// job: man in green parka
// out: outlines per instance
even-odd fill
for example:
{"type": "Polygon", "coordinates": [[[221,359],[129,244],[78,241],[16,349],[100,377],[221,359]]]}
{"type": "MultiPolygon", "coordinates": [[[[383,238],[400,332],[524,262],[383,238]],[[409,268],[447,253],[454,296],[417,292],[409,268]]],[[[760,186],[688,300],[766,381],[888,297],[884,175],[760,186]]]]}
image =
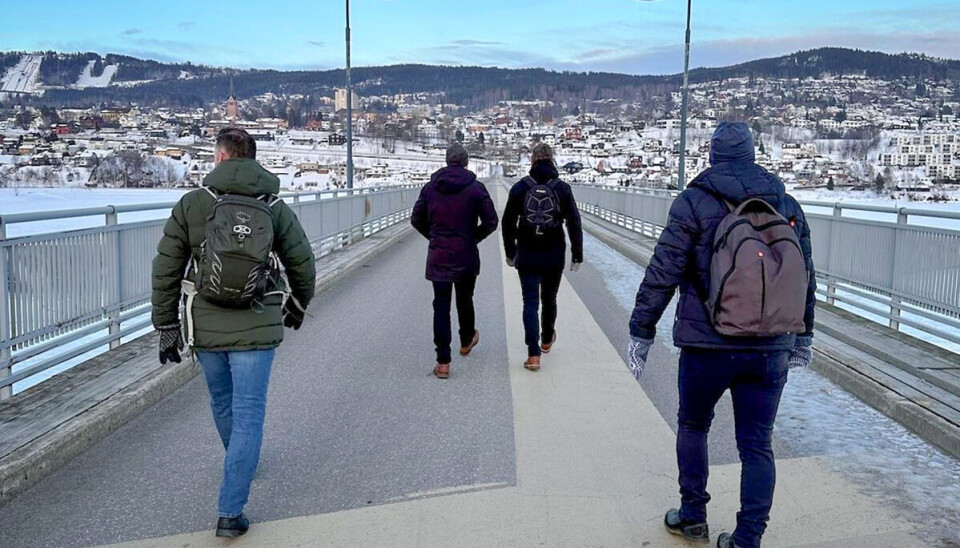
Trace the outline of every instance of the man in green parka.
{"type": "MultiPolygon", "coordinates": [[[[298,330],[315,289],[315,258],[309,240],[292,210],[278,197],[279,179],[256,163],[256,142],[246,131],[229,127],[218,134],[215,151],[215,169],[204,179],[204,187],[186,194],[176,205],[165,226],[153,264],[152,321],[160,336],[160,362],[180,362],[184,342],[179,311],[182,299],[186,305],[183,319],[189,344],[201,363],[209,391],[214,420],[226,453],[218,506],[217,537],[235,537],[245,533],[250,525],[243,513],[261,449],[268,381],[276,347],[282,342],[285,326],[298,330]],[[271,269],[261,269],[266,285],[247,306],[223,306],[210,301],[197,286],[204,263],[203,249],[210,234],[206,226],[214,214],[214,206],[220,199],[239,200],[259,206],[268,224],[261,234],[269,234],[269,222],[272,218],[272,251],[268,239],[263,248],[285,268],[285,282],[275,261],[271,269]]],[[[230,263],[217,259],[214,276],[231,269],[230,263]]],[[[249,228],[240,223],[229,231],[250,234],[249,228]]],[[[243,248],[244,235],[228,234],[223,241],[236,237],[243,248]]]]}

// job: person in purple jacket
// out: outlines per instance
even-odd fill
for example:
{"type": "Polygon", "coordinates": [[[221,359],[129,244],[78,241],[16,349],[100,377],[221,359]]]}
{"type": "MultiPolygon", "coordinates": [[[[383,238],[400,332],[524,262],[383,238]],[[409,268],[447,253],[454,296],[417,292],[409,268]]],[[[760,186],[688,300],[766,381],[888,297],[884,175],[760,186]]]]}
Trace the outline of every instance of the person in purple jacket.
{"type": "Polygon", "coordinates": [[[433,174],[429,183],[423,188],[413,209],[411,222],[415,229],[429,240],[425,278],[433,283],[434,335],[437,363],[432,373],[443,380],[449,377],[452,358],[450,345],[452,340],[450,310],[454,289],[460,325],[460,355],[467,356],[479,341],[480,334],[476,328],[473,298],[476,281],[480,271],[479,243],[495,231],[498,225],[498,217],[492,200],[485,186],[477,180],[476,174],[467,170],[469,155],[462,145],[454,143],[446,151],[446,166],[433,174]]]}

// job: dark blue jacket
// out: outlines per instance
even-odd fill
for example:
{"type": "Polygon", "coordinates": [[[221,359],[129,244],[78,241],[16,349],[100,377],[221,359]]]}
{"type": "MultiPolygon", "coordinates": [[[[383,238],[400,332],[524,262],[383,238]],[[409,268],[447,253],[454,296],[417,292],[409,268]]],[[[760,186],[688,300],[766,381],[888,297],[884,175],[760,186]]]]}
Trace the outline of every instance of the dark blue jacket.
{"type": "MultiPolygon", "coordinates": [[[[559,226],[555,232],[541,236],[535,236],[532,227],[521,221],[526,194],[532,186],[526,177],[513,185],[509,193],[508,201],[504,209],[502,231],[505,252],[505,256],[514,260],[517,269],[563,269],[565,265],[566,241],[563,228],[559,226]]],[[[550,160],[536,163],[530,170],[530,177],[543,184],[556,180],[555,192],[560,203],[562,221],[566,226],[571,245],[571,262],[583,262],[583,238],[580,214],[571,187],[566,183],[559,179],[559,172],[550,160]]]]}
{"type": "Polygon", "coordinates": [[[816,283],[812,258],[810,234],[802,209],[795,199],[785,193],[785,187],[779,179],[754,163],[753,138],[743,138],[730,131],[719,139],[715,137],[711,146],[711,167],[699,175],[675,201],[671,208],[667,225],[660,238],[639,290],[630,324],[631,335],[650,340],[656,335],[656,325],[679,286],[680,292],[674,327],[675,346],[719,349],[776,351],[792,349],[795,341],[794,334],[764,338],[725,337],[713,330],[702,295],[707,295],[709,288],[709,272],[715,231],[723,218],[729,213],[723,198],[737,204],[749,198],[763,198],[795,225],[810,277],[804,322],[807,336],[813,332],[816,283]]]}
{"type": "Polygon", "coordinates": [[[422,190],[412,212],[411,223],[429,242],[426,272],[427,280],[451,282],[460,280],[463,276],[477,276],[480,271],[480,258],[477,244],[494,232],[498,225],[498,217],[488,191],[473,172],[458,166],[449,166],[434,173],[430,181],[422,190]]]}

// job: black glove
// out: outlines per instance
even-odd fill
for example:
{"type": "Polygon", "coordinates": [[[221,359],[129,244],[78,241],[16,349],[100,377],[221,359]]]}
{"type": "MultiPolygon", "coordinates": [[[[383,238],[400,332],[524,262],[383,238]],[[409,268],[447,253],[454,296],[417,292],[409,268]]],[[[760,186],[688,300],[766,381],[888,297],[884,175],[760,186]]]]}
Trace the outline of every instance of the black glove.
{"type": "Polygon", "coordinates": [[[165,364],[169,361],[173,363],[181,363],[180,350],[184,349],[184,344],[181,331],[181,327],[178,323],[177,325],[158,329],[159,333],[159,359],[161,364],[165,364]]]}
{"type": "Polygon", "coordinates": [[[288,328],[291,328],[298,331],[304,321],[305,311],[294,297],[291,296],[286,299],[282,311],[283,325],[288,328]]]}

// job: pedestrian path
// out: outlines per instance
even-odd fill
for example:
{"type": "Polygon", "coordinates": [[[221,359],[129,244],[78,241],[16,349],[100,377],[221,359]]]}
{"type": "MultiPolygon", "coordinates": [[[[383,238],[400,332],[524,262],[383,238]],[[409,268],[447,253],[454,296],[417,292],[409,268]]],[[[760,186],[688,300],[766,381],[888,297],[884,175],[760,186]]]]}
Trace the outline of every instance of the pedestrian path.
{"type": "MultiPolygon", "coordinates": [[[[212,536],[222,455],[209,414],[203,380],[196,379],[0,510],[3,547],[87,546],[123,542],[132,547],[451,546],[627,546],[668,547],[686,545],[663,531],[662,513],[678,502],[674,442],[665,403],[658,408],[630,375],[616,346],[579,293],[565,278],[559,296],[558,342],[537,373],[526,372],[519,283],[515,271],[505,266],[497,233],[481,246],[483,266],[476,297],[481,343],[469,358],[455,358],[449,381],[432,378],[431,291],[422,274],[427,244],[414,233],[318,298],[303,329],[291,335],[278,354],[269,398],[264,451],[248,509],[254,524],[249,534],[228,544],[212,536]]],[[[866,497],[820,458],[779,459],[777,497],[765,547],[899,548],[927,546],[913,537],[915,527],[881,501],[866,497]]],[[[715,533],[732,527],[738,503],[739,465],[727,458],[711,469],[710,523],[715,533]]],[[[674,358],[664,346],[651,352],[652,368],[674,358]]]]}
{"type": "MultiPolygon", "coordinates": [[[[519,285],[512,270],[503,267],[502,275],[508,362],[500,366],[509,369],[516,457],[516,482],[511,486],[480,485],[458,492],[416,493],[381,506],[259,524],[235,546],[648,546],[663,547],[687,545],[664,532],[661,522],[664,510],[676,501],[674,434],[626,369],[623,361],[568,282],[560,288],[558,332],[566,334],[544,360],[544,369],[534,374],[519,367],[525,357],[522,329],[519,285]]],[[[777,500],[765,546],[883,547],[924,546],[909,535],[912,527],[877,503],[866,499],[816,458],[780,460],[777,500]]],[[[711,521],[715,530],[732,527],[738,503],[739,465],[713,467],[711,521]]],[[[218,546],[208,530],[129,546],[218,546]]],[[[469,365],[456,363],[450,384],[455,384],[469,365]]]]}

